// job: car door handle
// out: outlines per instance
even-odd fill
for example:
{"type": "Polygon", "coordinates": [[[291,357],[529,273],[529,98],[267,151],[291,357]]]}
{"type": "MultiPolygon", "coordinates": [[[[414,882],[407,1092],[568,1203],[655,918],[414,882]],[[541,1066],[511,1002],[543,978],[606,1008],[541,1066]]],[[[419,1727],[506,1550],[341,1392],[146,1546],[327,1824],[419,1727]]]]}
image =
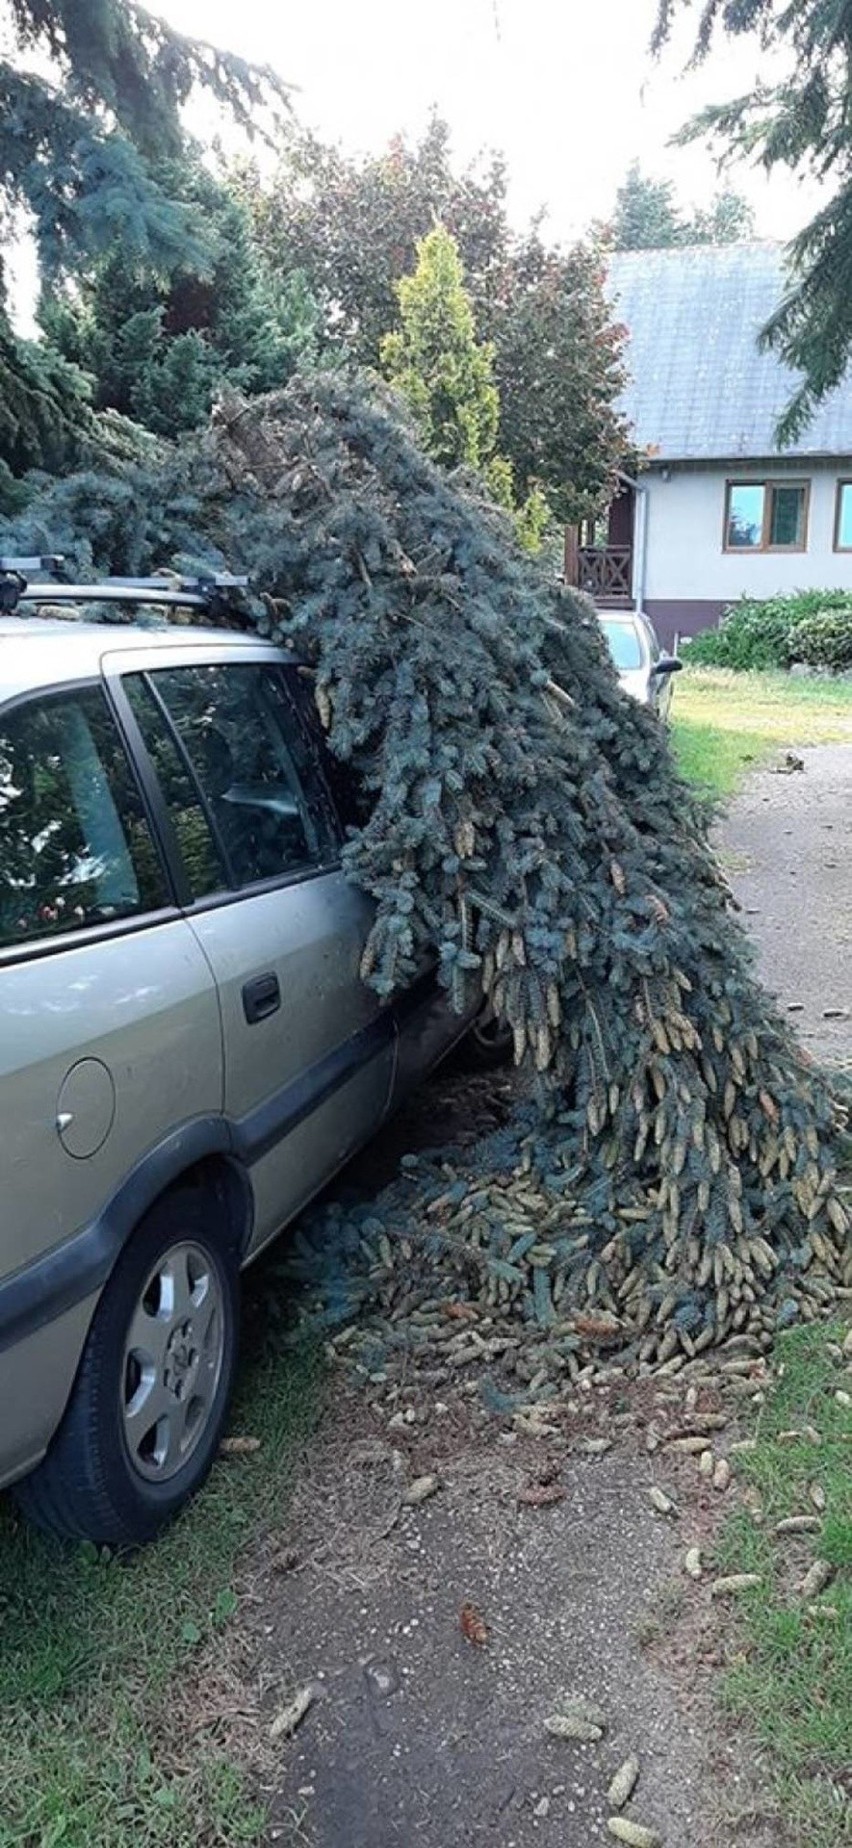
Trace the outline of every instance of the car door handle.
{"type": "Polygon", "coordinates": [[[242,991],[243,1008],[247,1024],[255,1024],[267,1018],[277,1011],[281,1004],[281,996],[278,978],[274,973],[270,972],[259,976],[244,984],[242,991]]]}

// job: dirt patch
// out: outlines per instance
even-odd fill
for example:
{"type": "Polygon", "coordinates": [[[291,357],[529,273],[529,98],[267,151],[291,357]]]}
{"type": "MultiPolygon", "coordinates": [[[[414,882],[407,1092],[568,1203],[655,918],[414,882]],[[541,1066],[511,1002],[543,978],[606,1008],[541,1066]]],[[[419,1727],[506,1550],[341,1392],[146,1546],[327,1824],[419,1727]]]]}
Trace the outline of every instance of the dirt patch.
{"type": "MultiPolygon", "coordinates": [[[[416,1420],[389,1430],[387,1414],[356,1391],[340,1369],[320,1445],[311,1452],[285,1525],[262,1550],[239,1648],[255,1745],[252,1757],[271,1813],[269,1839],[321,1848],[457,1848],[472,1842],[507,1848],[608,1842],[606,1789],[614,1771],[631,1755],[640,1758],[640,1782],[625,1813],[657,1831],[666,1848],[779,1848],[777,1820],[764,1824],[736,1744],[710,1706],[713,1676],[725,1652],[706,1577],[696,1586],[683,1572],[686,1547],[709,1544],[723,1502],[691,1456],[668,1446],[691,1418],[723,1419],[712,1392],[684,1410],[684,1390],[642,1382],[614,1402],[609,1388],[592,1391],[580,1414],[554,1413],[552,1432],[539,1438],[495,1427],[469,1402],[415,1404],[416,1420]],[[543,1722],[580,1696],[599,1705],[606,1718],[602,1740],[586,1744],[550,1737],[543,1722]],[[315,1700],[294,1737],[269,1744],[276,1715],[306,1686],[315,1700]],[[468,1641],[459,1616],[469,1604],[488,1630],[484,1644],[468,1641]],[[406,1506],[407,1489],[428,1473],[439,1485],[420,1506],[406,1506]],[[650,1498],[654,1486],[671,1497],[673,1514],[660,1514],[650,1498]],[[530,1505],[541,1488],[562,1499],[530,1505]]],[[[705,1439],[718,1450],[732,1434],[728,1424],[705,1439]]]]}

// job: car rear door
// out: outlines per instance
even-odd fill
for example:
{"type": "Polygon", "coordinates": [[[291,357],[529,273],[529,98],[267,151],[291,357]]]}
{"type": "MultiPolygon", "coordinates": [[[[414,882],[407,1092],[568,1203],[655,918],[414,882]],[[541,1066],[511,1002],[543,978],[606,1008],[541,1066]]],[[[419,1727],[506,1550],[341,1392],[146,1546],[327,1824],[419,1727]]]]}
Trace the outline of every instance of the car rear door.
{"type": "Polygon", "coordinates": [[[216,990],[207,961],[176,905],[148,818],[144,797],[101,687],[94,682],[33,693],[0,709],[0,1181],[0,1277],[22,1269],[95,1220],[141,1160],[188,1120],[222,1111],[221,1038],[216,990]]]}
{"type": "Polygon", "coordinates": [[[113,664],[127,723],[133,726],[166,800],[168,827],[182,867],[184,912],[215,976],[220,999],[225,1060],[225,1107],[232,1124],[235,1148],[251,1169],[255,1208],[252,1248],[257,1249],[285,1223],[378,1125],[388,1104],[393,1079],[396,1033],[394,1015],[360,979],[359,967],[371,915],[370,905],[340,870],[340,837],[337,820],[306,732],[292,703],[281,658],[268,649],[224,645],[221,651],[190,648],[142,663],[125,660],[113,664]]]}

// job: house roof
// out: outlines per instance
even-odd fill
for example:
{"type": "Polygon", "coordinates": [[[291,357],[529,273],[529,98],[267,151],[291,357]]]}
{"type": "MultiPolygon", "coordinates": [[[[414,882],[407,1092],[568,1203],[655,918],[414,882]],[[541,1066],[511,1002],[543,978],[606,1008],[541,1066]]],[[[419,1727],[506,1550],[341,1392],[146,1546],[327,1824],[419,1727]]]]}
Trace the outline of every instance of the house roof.
{"type": "Polygon", "coordinates": [[[757,334],[782,299],[785,287],[783,245],[773,241],[613,253],[606,286],[617,316],[630,331],[626,357],[630,381],[621,401],[639,448],[652,450],[659,460],[766,459],[781,453],[787,456],[846,455],[852,454],[852,378],[830,393],[790,451],[779,452],[775,438],[776,423],[795,389],[798,377],[773,354],[758,350],[757,334]]]}

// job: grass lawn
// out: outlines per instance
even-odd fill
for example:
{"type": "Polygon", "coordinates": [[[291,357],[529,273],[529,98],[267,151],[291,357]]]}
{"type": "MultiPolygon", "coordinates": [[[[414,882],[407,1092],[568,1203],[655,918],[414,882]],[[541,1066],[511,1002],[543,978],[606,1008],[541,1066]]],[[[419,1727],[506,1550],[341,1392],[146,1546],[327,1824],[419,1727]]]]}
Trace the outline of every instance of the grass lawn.
{"type": "Polygon", "coordinates": [[[724,1699],[768,1753],[779,1803],[794,1840],[806,1848],[837,1848],[852,1842],[852,1409],[834,1396],[839,1391],[852,1397],[852,1359],[837,1358],[845,1327],[811,1326],[782,1335],[777,1352],[782,1375],[755,1422],[756,1449],[739,1457],[740,1472],[759,1496],[762,1519],[758,1526],[745,1508],[731,1518],[718,1542],[716,1560],[720,1571],[760,1573],[761,1585],[740,1596],[741,1650],[725,1681],[724,1699]],[[824,1560],[834,1574],[823,1592],[803,1598],[801,1580],[813,1560],[824,1560]],[[790,1538],[776,1536],[776,1522],[802,1513],[820,1518],[818,1532],[790,1538]]]}
{"type": "Polygon", "coordinates": [[[258,1454],[218,1464],[203,1494],[158,1544],[123,1562],[52,1543],[17,1523],[8,1504],[0,1512],[0,1848],[200,1848],[264,1841],[266,1821],[243,1774],[227,1756],[227,1713],[206,1729],[197,1708],[204,1649],[238,1613],[239,1562],[256,1535],[281,1517],[300,1450],[316,1419],[321,1395],[321,1367],[315,1353],[277,1353],[254,1317],[249,1333],[253,1358],[245,1364],[231,1426],[263,1440],[258,1454]]]}
{"type": "Polygon", "coordinates": [[[787,674],[762,672],[736,673],[730,669],[686,668],[676,681],[673,702],[672,738],[675,754],[684,776],[721,799],[731,794],[749,768],[769,760],[788,747],[852,741],[852,680],[836,681],[790,678],[787,674]]]}

